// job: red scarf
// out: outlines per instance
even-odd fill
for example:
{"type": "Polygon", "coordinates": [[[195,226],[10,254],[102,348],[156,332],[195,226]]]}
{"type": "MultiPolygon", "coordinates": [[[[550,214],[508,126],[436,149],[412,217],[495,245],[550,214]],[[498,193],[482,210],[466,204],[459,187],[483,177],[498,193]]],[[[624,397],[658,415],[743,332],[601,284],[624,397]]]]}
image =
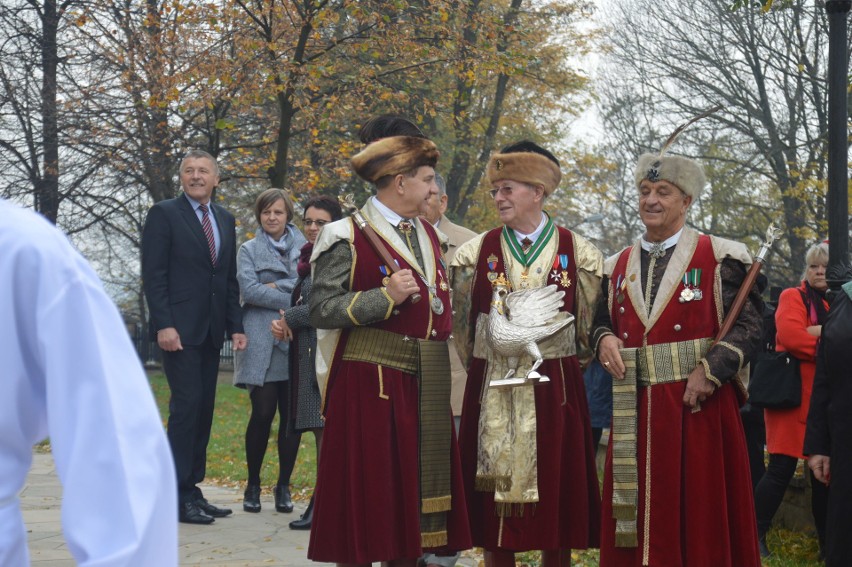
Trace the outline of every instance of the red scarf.
{"type": "Polygon", "coordinates": [[[306,242],[301,249],[297,267],[298,276],[303,278],[308,276],[311,270],[310,259],[313,248],[313,243],[309,242],[306,242]]]}

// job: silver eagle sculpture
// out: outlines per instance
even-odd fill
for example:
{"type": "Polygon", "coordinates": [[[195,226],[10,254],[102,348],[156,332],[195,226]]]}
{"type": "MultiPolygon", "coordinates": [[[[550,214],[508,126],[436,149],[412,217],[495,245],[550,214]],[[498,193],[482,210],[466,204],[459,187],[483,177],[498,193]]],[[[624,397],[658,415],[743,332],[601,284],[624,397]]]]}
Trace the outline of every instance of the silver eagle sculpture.
{"type": "Polygon", "coordinates": [[[538,343],[574,321],[574,315],[559,310],[563,304],[564,291],[559,291],[556,285],[510,292],[509,284],[501,277],[494,282],[493,292],[486,332],[487,343],[495,354],[506,358],[509,368],[507,374],[501,379],[491,380],[491,387],[507,387],[539,382],[548,382],[549,378],[538,373],[537,368],[544,362],[538,343]],[[520,359],[523,355],[529,355],[534,361],[526,376],[516,376],[520,359]]]}

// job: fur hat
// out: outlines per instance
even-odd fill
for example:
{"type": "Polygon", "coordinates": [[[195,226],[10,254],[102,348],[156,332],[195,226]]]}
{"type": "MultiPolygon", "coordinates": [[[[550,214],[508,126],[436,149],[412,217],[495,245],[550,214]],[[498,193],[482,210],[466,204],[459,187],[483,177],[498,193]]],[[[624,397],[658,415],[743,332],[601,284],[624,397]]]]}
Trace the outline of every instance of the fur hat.
{"type": "Polygon", "coordinates": [[[635,181],[637,188],[645,178],[653,182],[663,180],[673,184],[695,200],[699,198],[703,189],[706,184],[706,180],[703,168],[698,162],[684,157],[668,155],[663,156],[653,153],[646,153],[639,158],[635,172],[635,181]]]}
{"type": "Polygon", "coordinates": [[[543,186],[545,195],[550,195],[558,186],[561,180],[561,172],[558,164],[544,155],[530,151],[520,151],[522,152],[496,153],[492,155],[487,166],[487,174],[489,182],[493,183],[500,180],[509,180],[543,186]]]}
{"type": "Polygon", "coordinates": [[[368,145],[360,152],[351,158],[351,165],[354,171],[364,180],[375,183],[381,178],[406,173],[422,166],[436,166],[439,155],[436,145],[432,141],[425,138],[405,136],[393,136],[374,141],[368,145]]]}

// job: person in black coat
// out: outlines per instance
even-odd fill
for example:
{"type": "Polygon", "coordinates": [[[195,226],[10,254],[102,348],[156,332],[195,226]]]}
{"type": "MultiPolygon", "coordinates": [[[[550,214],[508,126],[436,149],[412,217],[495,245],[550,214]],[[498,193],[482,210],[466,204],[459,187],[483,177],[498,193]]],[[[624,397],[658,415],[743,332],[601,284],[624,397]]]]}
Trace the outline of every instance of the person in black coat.
{"type": "Polygon", "coordinates": [[[156,203],[148,212],[142,235],[142,266],[143,284],[150,314],[150,328],[163,352],[163,366],[171,392],[167,432],[177,472],[179,519],[183,523],[210,524],[217,517],[228,516],[232,510],[210,505],[197,486],[205,477],[206,451],[212,423],[220,352],[226,333],[231,336],[235,351],[246,347],[236,275],[236,238],[234,217],[222,207],[211,202],[211,196],[219,180],[218,166],[212,155],[200,150],[192,150],[182,159],[179,178],[184,192],[176,198],[156,203]]]}
{"type": "Polygon", "coordinates": [[[804,443],[804,454],[808,455],[808,464],[817,480],[830,485],[824,554],[826,567],[847,567],[852,564],[852,539],[848,538],[852,530],[852,508],[849,504],[852,499],[852,445],[849,441],[852,437],[852,351],[849,347],[852,342],[852,282],[847,282],[833,300],[822,334],[804,443]]]}

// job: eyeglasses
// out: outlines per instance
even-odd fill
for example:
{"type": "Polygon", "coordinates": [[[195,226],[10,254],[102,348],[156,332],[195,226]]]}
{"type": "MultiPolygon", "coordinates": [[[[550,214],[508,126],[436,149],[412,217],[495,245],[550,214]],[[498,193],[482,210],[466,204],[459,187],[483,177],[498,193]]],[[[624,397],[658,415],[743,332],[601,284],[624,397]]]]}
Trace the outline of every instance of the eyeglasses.
{"type": "Polygon", "coordinates": [[[316,225],[318,228],[322,228],[324,225],[328,224],[329,221],[321,220],[317,220],[305,219],[304,218],[303,223],[305,227],[308,227],[312,225],[316,225]]]}
{"type": "Polygon", "coordinates": [[[512,187],[508,186],[503,186],[503,187],[492,189],[488,191],[488,192],[492,199],[496,199],[498,193],[504,197],[508,197],[512,195],[512,187]]]}

